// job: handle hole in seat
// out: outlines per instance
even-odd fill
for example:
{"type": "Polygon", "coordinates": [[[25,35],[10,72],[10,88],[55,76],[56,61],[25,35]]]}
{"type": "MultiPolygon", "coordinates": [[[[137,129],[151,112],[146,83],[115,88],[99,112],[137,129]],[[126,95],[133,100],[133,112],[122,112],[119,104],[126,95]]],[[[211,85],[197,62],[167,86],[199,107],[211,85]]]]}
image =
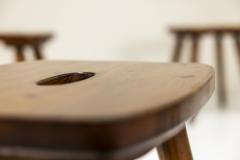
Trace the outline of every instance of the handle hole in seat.
{"type": "Polygon", "coordinates": [[[51,77],[46,78],[41,80],[37,82],[37,85],[58,85],[67,84],[83,80],[87,79],[94,76],[96,74],[92,72],[80,72],[82,73],[76,72],[72,72],[74,73],[67,73],[58,75],[51,77]]]}

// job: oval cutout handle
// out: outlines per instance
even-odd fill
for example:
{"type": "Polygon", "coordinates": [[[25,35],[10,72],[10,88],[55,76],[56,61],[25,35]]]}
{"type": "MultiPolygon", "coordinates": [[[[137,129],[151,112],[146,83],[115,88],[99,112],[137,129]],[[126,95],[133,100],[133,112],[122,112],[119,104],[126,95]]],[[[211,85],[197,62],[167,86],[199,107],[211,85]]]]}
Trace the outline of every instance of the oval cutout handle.
{"type": "Polygon", "coordinates": [[[95,73],[91,72],[74,72],[72,73],[67,73],[58,75],[51,77],[46,78],[41,80],[37,82],[37,85],[58,85],[67,84],[83,80],[87,79],[95,75],[95,73]]]}

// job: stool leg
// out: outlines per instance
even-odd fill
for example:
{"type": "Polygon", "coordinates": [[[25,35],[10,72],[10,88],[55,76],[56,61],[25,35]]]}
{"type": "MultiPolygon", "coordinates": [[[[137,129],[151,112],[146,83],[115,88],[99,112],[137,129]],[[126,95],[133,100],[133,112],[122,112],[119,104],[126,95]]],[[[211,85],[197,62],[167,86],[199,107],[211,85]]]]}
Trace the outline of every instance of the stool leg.
{"type": "Polygon", "coordinates": [[[222,33],[217,33],[215,34],[216,46],[216,65],[217,73],[218,89],[218,100],[221,107],[225,106],[227,98],[226,95],[226,87],[225,82],[224,69],[223,52],[223,46],[222,41],[223,37],[222,33]]]}
{"type": "Polygon", "coordinates": [[[191,56],[191,62],[197,62],[198,60],[198,50],[199,46],[198,48],[199,44],[199,34],[193,34],[191,35],[192,43],[191,53],[192,51],[191,56]]]}
{"type": "Polygon", "coordinates": [[[158,147],[157,148],[158,153],[160,160],[193,160],[191,151],[188,139],[187,132],[186,128],[183,129],[183,130],[174,137],[167,141],[165,143],[158,147]]]}
{"type": "Polygon", "coordinates": [[[43,59],[43,55],[41,51],[41,47],[39,46],[33,46],[32,49],[33,47],[34,55],[36,60],[40,60],[43,59]]]}
{"type": "Polygon", "coordinates": [[[176,62],[180,61],[181,52],[183,44],[184,36],[184,34],[178,33],[176,35],[175,41],[175,45],[173,53],[173,56],[171,61],[176,62]]]}
{"type": "Polygon", "coordinates": [[[21,62],[25,60],[23,51],[24,49],[24,47],[22,46],[15,46],[15,50],[16,50],[15,56],[16,62],[21,62]]]}
{"type": "Polygon", "coordinates": [[[234,33],[233,36],[235,44],[236,47],[238,60],[238,61],[240,65],[240,39],[239,35],[240,37],[239,33],[234,33]]]}

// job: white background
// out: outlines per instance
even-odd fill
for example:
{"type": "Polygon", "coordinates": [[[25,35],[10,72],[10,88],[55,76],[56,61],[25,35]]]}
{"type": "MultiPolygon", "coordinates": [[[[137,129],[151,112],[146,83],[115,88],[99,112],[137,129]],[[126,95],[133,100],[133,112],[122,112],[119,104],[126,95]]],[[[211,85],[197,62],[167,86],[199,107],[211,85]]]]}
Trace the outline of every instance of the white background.
{"type": "MultiPolygon", "coordinates": [[[[176,24],[199,24],[203,25],[214,24],[232,24],[240,23],[240,0],[0,0],[0,31],[50,31],[54,33],[56,37],[45,47],[45,52],[48,59],[66,59],[83,60],[87,59],[102,60],[125,60],[156,61],[168,61],[170,56],[173,45],[173,38],[168,31],[168,26],[176,24]]],[[[203,111],[197,122],[189,127],[189,131],[194,154],[196,160],[204,159],[239,160],[240,156],[239,148],[240,136],[239,124],[240,120],[238,111],[240,90],[239,85],[240,79],[239,68],[237,61],[235,49],[230,37],[227,37],[225,43],[225,50],[226,74],[228,87],[229,103],[227,111],[216,111],[217,105],[215,101],[214,96],[206,106],[207,110],[203,111]]],[[[212,37],[207,37],[202,40],[201,47],[201,62],[211,64],[214,62],[214,49],[212,37]]],[[[13,63],[12,50],[0,43],[0,64],[13,63]]],[[[156,158],[156,155],[150,154],[146,158],[152,159],[156,158]]],[[[188,42],[184,49],[186,54],[190,44],[188,42]]],[[[29,50],[27,55],[30,56],[29,50]]]]}

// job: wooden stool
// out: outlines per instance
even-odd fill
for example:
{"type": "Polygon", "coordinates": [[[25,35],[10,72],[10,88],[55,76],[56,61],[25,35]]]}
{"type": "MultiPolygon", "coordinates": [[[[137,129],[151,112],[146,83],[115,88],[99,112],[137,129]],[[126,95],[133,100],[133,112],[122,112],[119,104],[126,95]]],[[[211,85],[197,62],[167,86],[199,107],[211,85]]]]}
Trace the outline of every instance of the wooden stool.
{"type": "Polygon", "coordinates": [[[210,34],[214,36],[215,40],[216,52],[216,67],[217,71],[218,91],[218,99],[220,106],[225,106],[226,104],[227,99],[226,88],[224,72],[223,41],[225,34],[229,34],[232,35],[233,39],[235,42],[237,50],[237,54],[239,61],[240,59],[240,41],[239,37],[240,31],[240,26],[210,26],[204,27],[189,26],[181,27],[173,27],[169,30],[176,36],[176,41],[172,59],[173,62],[178,62],[180,61],[182,48],[185,39],[189,37],[192,43],[190,62],[198,62],[199,52],[198,53],[200,40],[202,36],[210,34]]]}
{"type": "Polygon", "coordinates": [[[35,59],[38,60],[40,60],[44,58],[41,50],[44,43],[49,40],[52,36],[51,34],[46,33],[37,33],[33,34],[19,33],[0,33],[0,40],[4,42],[5,44],[14,48],[16,52],[15,51],[16,62],[21,62],[25,60],[24,55],[24,51],[25,47],[29,46],[33,50],[35,59]]]}
{"type": "Polygon", "coordinates": [[[185,126],[185,122],[195,115],[212,94],[214,89],[214,73],[211,67],[200,64],[188,64],[109,62],[65,61],[37,61],[29,63],[22,63],[0,66],[0,102],[0,159],[15,160],[130,160],[140,157],[156,146],[161,160],[193,160],[189,145],[185,126]]]}

